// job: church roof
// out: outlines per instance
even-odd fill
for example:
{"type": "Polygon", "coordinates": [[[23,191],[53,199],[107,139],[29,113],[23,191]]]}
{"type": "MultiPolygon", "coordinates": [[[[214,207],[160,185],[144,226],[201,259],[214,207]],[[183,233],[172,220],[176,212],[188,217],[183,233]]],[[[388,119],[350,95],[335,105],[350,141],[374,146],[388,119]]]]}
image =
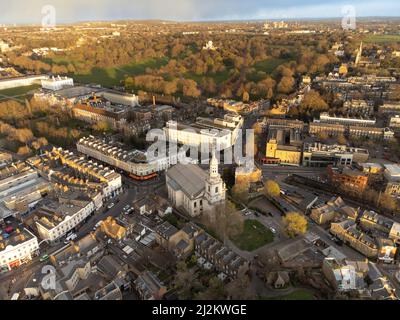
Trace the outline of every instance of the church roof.
{"type": "Polygon", "coordinates": [[[177,186],[190,197],[195,197],[199,195],[205,188],[205,182],[208,176],[208,173],[202,170],[199,166],[191,164],[186,165],[178,163],[178,164],[170,168],[167,172],[167,176],[173,181],[171,181],[175,186],[177,186]]]}

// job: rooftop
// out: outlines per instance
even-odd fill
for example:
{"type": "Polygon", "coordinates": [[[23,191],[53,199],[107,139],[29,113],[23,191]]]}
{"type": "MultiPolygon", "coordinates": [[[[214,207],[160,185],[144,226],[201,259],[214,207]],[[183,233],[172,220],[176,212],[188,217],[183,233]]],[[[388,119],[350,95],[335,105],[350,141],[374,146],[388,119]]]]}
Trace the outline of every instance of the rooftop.
{"type": "Polygon", "coordinates": [[[167,170],[167,175],[171,180],[167,183],[171,183],[174,188],[180,189],[191,197],[195,197],[199,195],[204,190],[205,186],[205,181],[207,178],[208,174],[202,169],[199,166],[191,164],[185,165],[179,163],[167,170]]]}
{"type": "Polygon", "coordinates": [[[32,239],[36,237],[28,230],[26,229],[15,229],[10,235],[7,239],[5,239],[3,233],[0,237],[0,252],[4,250],[9,246],[15,247],[16,246],[32,239]]]}
{"type": "Polygon", "coordinates": [[[55,94],[66,99],[76,98],[89,95],[96,92],[97,92],[103,89],[90,87],[82,86],[76,86],[74,87],[66,88],[56,91],[55,94]]]}

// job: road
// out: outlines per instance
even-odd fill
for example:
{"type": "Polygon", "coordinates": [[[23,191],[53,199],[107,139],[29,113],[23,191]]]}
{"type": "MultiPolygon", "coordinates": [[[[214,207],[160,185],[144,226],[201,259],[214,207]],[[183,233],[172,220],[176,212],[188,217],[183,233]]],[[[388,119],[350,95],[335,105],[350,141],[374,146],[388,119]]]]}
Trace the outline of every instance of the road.
{"type": "Polygon", "coordinates": [[[261,167],[262,173],[263,171],[264,176],[275,175],[279,175],[298,174],[303,174],[318,175],[326,172],[327,168],[314,168],[308,167],[286,166],[278,166],[266,165],[262,165],[261,167]]]}

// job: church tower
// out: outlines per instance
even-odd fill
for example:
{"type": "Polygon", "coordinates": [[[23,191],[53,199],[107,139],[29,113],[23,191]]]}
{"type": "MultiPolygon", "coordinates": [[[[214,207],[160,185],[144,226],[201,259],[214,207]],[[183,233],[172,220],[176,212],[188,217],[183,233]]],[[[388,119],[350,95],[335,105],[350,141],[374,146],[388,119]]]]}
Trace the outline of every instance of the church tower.
{"type": "Polygon", "coordinates": [[[357,66],[361,60],[362,56],[363,44],[361,41],[359,49],[357,51],[357,55],[355,61],[355,66],[357,66]]]}
{"type": "Polygon", "coordinates": [[[218,203],[225,200],[225,196],[226,188],[225,184],[218,171],[218,160],[215,154],[215,148],[212,152],[212,157],[210,163],[209,175],[206,181],[205,186],[205,196],[211,206],[212,205],[218,203]]]}

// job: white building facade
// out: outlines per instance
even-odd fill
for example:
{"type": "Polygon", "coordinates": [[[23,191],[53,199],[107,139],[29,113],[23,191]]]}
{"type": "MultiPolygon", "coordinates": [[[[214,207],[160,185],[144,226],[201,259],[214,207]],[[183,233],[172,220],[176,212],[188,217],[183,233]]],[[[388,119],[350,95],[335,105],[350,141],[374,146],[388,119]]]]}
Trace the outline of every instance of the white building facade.
{"type": "Polygon", "coordinates": [[[3,239],[0,243],[0,270],[10,270],[32,260],[33,256],[38,254],[39,247],[37,237],[32,234],[31,232],[25,229],[16,235],[13,235],[11,240],[7,242],[3,239]]]}
{"type": "Polygon", "coordinates": [[[41,82],[42,88],[48,90],[55,91],[63,89],[66,87],[72,87],[74,86],[74,82],[72,78],[59,76],[55,77],[54,76],[48,79],[42,79],[41,82]]]}
{"type": "Polygon", "coordinates": [[[70,214],[65,214],[63,220],[62,218],[55,222],[49,222],[48,220],[44,220],[40,219],[36,222],[36,226],[41,239],[46,240],[53,242],[66,235],[70,231],[76,227],[94,212],[96,208],[93,201],[88,201],[85,206],[81,207],[70,204],[71,205],[60,206],[59,211],[65,211],[62,209],[68,209],[70,214]]]}

